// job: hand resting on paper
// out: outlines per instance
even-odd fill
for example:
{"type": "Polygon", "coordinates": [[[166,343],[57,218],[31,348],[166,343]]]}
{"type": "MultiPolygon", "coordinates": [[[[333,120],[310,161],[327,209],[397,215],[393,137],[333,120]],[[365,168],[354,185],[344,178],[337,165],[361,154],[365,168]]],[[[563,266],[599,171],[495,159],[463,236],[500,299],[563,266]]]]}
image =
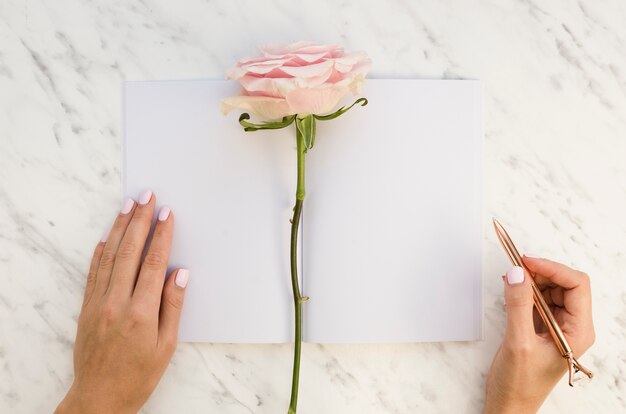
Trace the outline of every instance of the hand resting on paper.
{"type": "Polygon", "coordinates": [[[142,253],[147,242],[155,208],[155,198],[151,191],[144,191],[137,202],[127,200],[111,229],[96,246],[91,263],[79,319],[74,351],[74,382],[55,413],[137,413],[158,383],[169,362],[176,347],[179,320],[188,276],[188,270],[178,269],[165,279],[174,226],[174,216],[168,208],[161,209],[148,250],[142,260],[142,253]]]}
{"type": "MultiPolygon", "coordinates": [[[[534,306],[529,276],[521,267],[514,267],[503,277],[507,319],[506,330],[503,341],[496,354],[487,377],[486,392],[485,413],[513,414],[536,413],[552,389],[568,370],[566,364],[556,347],[534,306]]],[[[586,274],[549,260],[527,256],[522,259],[526,266],[536,275],[535,280],[552,311],[576,356],[580,356],[595,342],[595,336],[592,318],[590,278],[586,274]]]]}

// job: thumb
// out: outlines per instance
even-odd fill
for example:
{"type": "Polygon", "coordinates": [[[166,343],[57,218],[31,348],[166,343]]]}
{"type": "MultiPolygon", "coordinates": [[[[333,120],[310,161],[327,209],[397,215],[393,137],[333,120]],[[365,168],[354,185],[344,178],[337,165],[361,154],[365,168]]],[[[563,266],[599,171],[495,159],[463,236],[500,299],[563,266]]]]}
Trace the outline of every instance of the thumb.
{"type": "Polygon", "coordinates": [[[162,295],[159,322],[159,343],[173,351],[176,346],[178,334],[179,323],[184,300],[185,289],[189,279],[189,271],[185,269],[179,269],[172,273],[165,283],[162,295]]]}
{"type": "Polygon", "coordinates": [[[507,317],[506,337],[515,342],[524,342],[535,336],[533,317],[533,294],[529,275],[522,267],[514,266],[507,273],[505,278],[504,289],[507,317]]]}

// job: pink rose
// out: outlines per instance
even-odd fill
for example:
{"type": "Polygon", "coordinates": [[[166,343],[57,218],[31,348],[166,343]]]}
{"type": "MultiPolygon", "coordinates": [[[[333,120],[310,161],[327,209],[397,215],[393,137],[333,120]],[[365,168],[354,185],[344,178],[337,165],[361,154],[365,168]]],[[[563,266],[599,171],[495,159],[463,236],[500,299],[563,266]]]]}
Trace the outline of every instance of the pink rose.
{"type": "Polygon", "coordinates": [[[303,115],[314,114],[321,115],[331,112],[346,93],[351,92],[355,95],[360,94],[360,86],[371,65],[371,61],[365,52],[344,53],[343,48],[335,44],[317,45],[310,42],[297,42],[289,45],[273,45],[261,47],[262,56],[242,60],[233,68],[228,71],[227,79],[239,80],[242,86],[242,95],[225,98],[222,102],[222,111],[226,114],[236,108],[248,111],[262,117],[272,120],[295,114],[303,115]]]}

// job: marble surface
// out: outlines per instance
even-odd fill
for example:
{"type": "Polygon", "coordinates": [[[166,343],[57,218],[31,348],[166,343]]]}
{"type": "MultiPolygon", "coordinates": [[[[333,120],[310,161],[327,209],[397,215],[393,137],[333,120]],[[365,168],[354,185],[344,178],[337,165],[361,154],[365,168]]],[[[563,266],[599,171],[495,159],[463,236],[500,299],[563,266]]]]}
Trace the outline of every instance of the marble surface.
{"type": "MultiPolygon", "coordinates": [[[[521,247],[587,271],[592,277],[597,342],[583,359],[598,375],[585,389],[570,390],[562,380],[542,408],[541,413],[626,413],[626,217],[626,3],[621,0],[539,1],[287,1],[153,1],[3,0],[0,4],[0,354],[0,413],[50,413],[70,384],[72,376],[71,353],[78,310],[92,248],[120,206],[120,83],[126,79],[221,78],[237,58],[254,54],[256,44],[304,39],[341,42],[348,50],[365,49],[375,62],[370,77],[419,78],[472,78],[484,80],[484,223],[484,342],[369,346],[304,345],[300,413],[478,413],[482,408],[486,370],[503,334],[504,316],[500,276],[509,266],[490,228],[489,219],[494,214],[509,225],[521,247]]],[[[287,411],[292,346],[260,346],[181,344],[164,378],[142,413],[279,413],[287,411]]]]}

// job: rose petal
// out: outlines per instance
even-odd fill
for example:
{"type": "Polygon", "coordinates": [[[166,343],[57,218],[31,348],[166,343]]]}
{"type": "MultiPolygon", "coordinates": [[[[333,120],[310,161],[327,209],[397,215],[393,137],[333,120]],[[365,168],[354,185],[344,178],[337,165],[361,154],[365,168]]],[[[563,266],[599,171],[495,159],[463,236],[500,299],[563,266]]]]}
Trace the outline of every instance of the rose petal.
{"type": "Polygon", "coordinates": [[[281,60],[274,63],[260,63],[242,66],[241,68],[249,73],[253,73],[257,74],[262,75],[266,74],[277,68],[282,67],[287,60],[281,60]]]}
{"type": "Polygon", "coordinates": [[[371,60],[368,59],[364,61],[359,63],[353,67],[351,72],[349,73],[353,76],[360,76],[365,77],[371,68],[371,64],[372,64],[371,60]]]}
{"type": "Polygon", "coordinates": [[[264,62],[270,60],[275,60],[273,59],[269,59],[268,57],[264,56],[256,56],[258,57],[240,59],[237,64],[241,66],[242,65],[259,63],[260,62],[264,62]]]}
{"type": "Polygon", "coordinates": [[[267,96],[280,97],[284,97],[290,92],[298,88],[314,88],[323,85],[333,73],[333,68],[329,67],[326,71],[319,76],[315,77],[303,78],[292,77],[286,78],[272,78],[249,75],[244,76],[239,79],[241,84],[246,91],[251,92],[265,92],[267,96]]]}
{"type": "Polygon", "coordinates": [[[293,114],[287,102],[284,98],[278,98],[262,96],[233,96],[222,100],[221,105],[221,109],[224,114],[227,114],[234,109],[241,109],[270,120],[279,119],[285,116],[293,114]]]}
{"type": "Polygon", "coordinates": [[[289,67],[285,66],[281,67],[280,70],[291,76],[299,78],[305,78],[318,77],[326,74],[329,76],[334,64],[332,60],[327,60],[316,64],[312,64],[307,66],[302,66],[298,67],[290,66],[289,67]]]}
{"type": "Polygon", "coordinates": [[[361,87],[365,77],[364,75],[357,75],[359,76],[355,77],[349,86],[349,88],[352,94],[356,96],[361,94],[361,87]]]}
{"type": "Polygon", "coordinates": [[[263,57],[262,60],[256,59],[250,60],[250,62],[245,62],[241,61],[234,67],[227,71],[227,79],[238,79],[243,76],[248,72],[260,74],[266,74],[288,62],[290,58],[280,59],[270,59],[263,57]]]}
{"type": "Polygon", "coordinates": [[[334,84],[340,81],[344,78],[343,74],[337,71],[333,68],[331,75],[330,75],[326,81],[326,82],[330,84],[334,84]]]}
{"type": "Polygon", "coordinates": [[[286,100],[290,107],[292,112],[302,115],[307,114],[317,114],[319,115],[327,113],[334,109],[341,98],[349,91],[349,87],[330,87],[322,89],[297,89],[291,92],[286,96],[286,100]]]}
{"type": "Polygon", "coordinates": [[[294,56],[298,58],[307,63],[312,63],[317,61],[323,58],[324,57],[329,56],[329,52],[321,52],[319,53],[313,54],[297,53],[292,56],[294,56]]]}
{"type": "Polygon", "coordinates": [[[313,54],[326,53],[330,54],[344,51],[340,45],[336,44],[318,45],[311,42],[304,42],[302,41],[286,45],[277,44],[271,45],[267,45],[260,47],[265,57],[279,57],[291,54],[313,54]]]}
{"type": "Polygon", "coordinates": [[[362,61],[367,60],[367,53],[359,51],[357,52],[342,56],[334,59],[335,65],[336,70],[343,73],[348,72],[353,68],[353,66],[357,64],[362,61]]]}
{"type": "Polygon", "coordinates": [[[282,98],[284,98],[285,94],[292,90],[297,88],[296,80],[293,78],[270,78],[247,75],[240,79],[241,86],[248,92],[251,93],[261,92],[267,96],[282,98]]]}

